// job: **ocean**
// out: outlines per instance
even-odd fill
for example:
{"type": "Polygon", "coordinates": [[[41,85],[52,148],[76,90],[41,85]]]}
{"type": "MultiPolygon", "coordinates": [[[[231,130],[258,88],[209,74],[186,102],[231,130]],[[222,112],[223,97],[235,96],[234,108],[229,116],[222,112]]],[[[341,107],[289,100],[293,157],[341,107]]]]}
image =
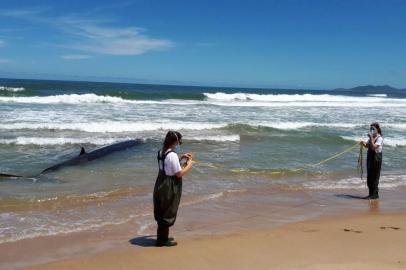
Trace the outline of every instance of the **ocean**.
{"type": "Polygon", "coordinates": [[[406,185],[406,92],[398,91],[377,92],[373,91],[256,89],[181,86],[111,83],[0,79],[0,172],[27,176],[20,179],[0,178],[0,244],[29,238],[91,230],[110,225],[133,222],[142,232],[154,222],[151,213],[153,187],[157,173],[156,155],[168,130],[177,130],[183,134],[182,152],[192,152],[198,162],[185,178],[182,205],[203,205],[227,194],[233,194],[238,198],[240,190],[265,184],[302,191],[327,191],[356,190],[366,193],[366,184],[357,171],[358,147],[335,159],[317,166],[310,166],[296,173],[290,170],[321,161],[356,144],[360,140],[366,140],[370,122],[381,122],[384,139],[384,157],[380,189],[395,190],[406,185]],[[38,176],[43,169],[79,154],[81,146],[89,150],[129,139],[136,139],[141,142],[138,146],[85,164],[38,176]]]}

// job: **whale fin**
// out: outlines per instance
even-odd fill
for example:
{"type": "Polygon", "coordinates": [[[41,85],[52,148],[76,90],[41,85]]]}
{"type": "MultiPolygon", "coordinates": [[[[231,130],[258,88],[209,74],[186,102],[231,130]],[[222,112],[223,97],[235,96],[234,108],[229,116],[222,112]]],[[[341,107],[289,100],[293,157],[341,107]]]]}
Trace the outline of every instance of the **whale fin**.
{"type": "Polygon", "coordinates": [[[86,154],[86,151],[84,147],[81,147],[81,150],[79,156],[86,154]]]}

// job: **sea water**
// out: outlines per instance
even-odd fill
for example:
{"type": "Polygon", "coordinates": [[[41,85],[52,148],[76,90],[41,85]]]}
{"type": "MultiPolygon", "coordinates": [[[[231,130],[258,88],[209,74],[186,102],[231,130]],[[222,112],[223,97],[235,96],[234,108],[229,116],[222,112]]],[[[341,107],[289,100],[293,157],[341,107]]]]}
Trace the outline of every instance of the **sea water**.
{"type": "Polygon", "coordinates": [[[197,162],[190,174],[185,177],[182,205],[203,204],[232,193],[237,204],[240,191],[264,184],[303,191],[354,190],[366,191],[365,176],[362,180],[357,170],[358,147],[335,159],[317,166],[310,166],[354,145],[360,140],[366,141],[370,123],[377,121],[382,125],[384,141],[383,165],[380,189],[393,190],[406,186],[406,93],[399,91],[380,92],[372,91],[251,89],[131,84],[0,79],[0,172],[27,176],[19,179],[1,178],[0,183],[0,243],[47,235],[63,234],[100,228],[107,225],[133,222],[139,225],[140,232],[152,222],[152,191],[157,172],[156,155],[168,130],[177,130],[183,134],[182,151],[193,153],[197,162]],[[78,155],[82,146],[88,151],[105,145],[129,139],[137,139],[142,142],[137,146],[85,164],[38,176],[42,170],[57,163],[78,155]],[[305,166],[303,170],[293,174],[291,170],[305,166]]]}

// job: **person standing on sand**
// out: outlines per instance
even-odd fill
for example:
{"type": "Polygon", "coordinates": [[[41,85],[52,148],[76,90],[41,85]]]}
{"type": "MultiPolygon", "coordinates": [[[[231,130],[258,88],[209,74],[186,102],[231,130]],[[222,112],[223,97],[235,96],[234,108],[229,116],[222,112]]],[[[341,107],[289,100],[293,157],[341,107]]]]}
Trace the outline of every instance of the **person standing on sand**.
{"type": "Polygon", "coordinates": [[[191,153],[183,154],[180,159],[176,153],[180,146],[182,136],[179,132],[173,131],[169,131],[166,135],[165,139],[163,143],[163,148],[158,153],[157,160],[158,158],[159,172],[156,181],[153,194],[154,210],[154,216],[158,226],[157,231],[157,235],[156,246],[160,247],[165,246],[176,246],[177,244],[173,238],[169,238],[169,229],[175,222],[182,192],[182,177],[192,168],[193,158],[191,153]],[[180,161],[182,160],[186,160],[186,165],[182,168],[180,161]]]}
{"type": "Polygon", "coordinates": [[[362,141],[360,143],[363,147],[368,148],[367,157],[367,184],[369,191],[369,195],[364,199],[378,199],[379,197],[378,192],[378,188],[381,169],[382,161],[382,157],[383,141],[382,132],[379,123],[375,122],[370,125],[370,130],[368,134],[369,139],[366,143],[362,141]]]}

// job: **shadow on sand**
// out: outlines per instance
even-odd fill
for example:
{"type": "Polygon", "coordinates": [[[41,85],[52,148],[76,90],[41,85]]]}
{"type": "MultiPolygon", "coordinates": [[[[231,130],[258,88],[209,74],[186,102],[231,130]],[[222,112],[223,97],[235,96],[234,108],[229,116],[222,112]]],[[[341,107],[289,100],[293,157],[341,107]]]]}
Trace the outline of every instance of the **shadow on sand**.
{"type": "Polygon", "coordinates": [[[366,200],[367,198],[368,197],[356,195],[346,194],[336,194],[335,197],[347,199],[351,199],[366,200]]]}
{"type": "Polygon", "coordinates": [[[143,236],[130,239],[129,242],[130,244],[143,247],[155,247],[156,241],[156,236],[154,235],[150,235],[146,236],[143,236]]]}

